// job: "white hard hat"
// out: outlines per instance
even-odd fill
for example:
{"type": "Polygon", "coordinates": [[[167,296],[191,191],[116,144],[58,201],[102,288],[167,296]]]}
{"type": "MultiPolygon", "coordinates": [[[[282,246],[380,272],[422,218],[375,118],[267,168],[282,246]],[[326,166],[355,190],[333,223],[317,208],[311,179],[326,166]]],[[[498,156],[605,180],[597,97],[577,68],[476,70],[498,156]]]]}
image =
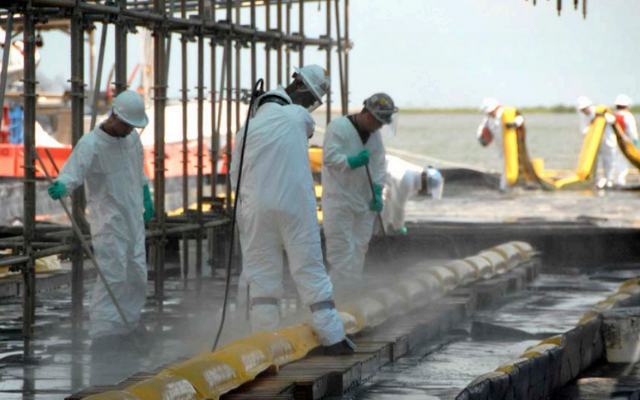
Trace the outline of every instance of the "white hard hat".
{"type": "Polygon", "coordinates": [[[631,103],[631,98],[628,96],[624,94],[621,94],[616,97],[614,104],[617,106],[629,107],[631,103]]]}
{"type": "Polygon", "coordinates": [[[113,101],[113,111],[121,120],[130,125],[139,128],[144,128],[148,123],[148,119],[145,110],[145,104],[143,99],[137,92],[130,90],[125,90],[118,95],[113,101]]]}
{"type": "Polygon", "coordinates": [[[580,96],[577,100],[577,108],[578,110],[582,110],[593,105],[593,103],[588,97],[584,96],[580,96]]]}
{"type": "Polygon", "coordinates": [[[322,98],[330,89],[330,77],[327,71],[323,68],[317,65],[310,65],[299,68],[294,67],[295,72],[301,76],[302,80],[311,91],[318,101],[322,104],[322,98]]]}
{"type": "Polygon", "coordinates": [[[499,103],[497,99],[493,98],[485,98],[482,102],[480,109],[481,112],[486,114],[490,113],[499,107],[499,103]]]}

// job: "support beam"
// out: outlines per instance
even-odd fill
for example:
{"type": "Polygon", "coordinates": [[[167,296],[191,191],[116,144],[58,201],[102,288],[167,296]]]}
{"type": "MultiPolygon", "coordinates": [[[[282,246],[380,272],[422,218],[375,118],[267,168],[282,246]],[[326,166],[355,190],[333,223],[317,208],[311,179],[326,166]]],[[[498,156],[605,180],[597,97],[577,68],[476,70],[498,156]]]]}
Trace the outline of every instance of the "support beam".
{"type": "MultiPolygon", "coordinates": [[[[226,63],[225,70],[226,68],[226,92],[227,104],[226,108],[227,114],[226,118],[227,124],[226,140],[227,158],[227,210],[231,211],[233,206],[231,191],[231,180],[230,176],[232,157],[231,147],[232,139],[232,131],[231,127],[232,113],[232,62],[232,39],[228,37],[225,43],[226,53],[225,61],[226,63]]],[[[231,22],[232,18],[232,0],[227,0],[227,11],[226,16],[227,20],[231,22]]]]}
{"type": "Polygon", "coordinates": [[[31,343],[35,318],[36,289],[35,284],[35,263],[32,246],[35,236],[36,197],[35,178],[35,135],[37,92],[35,52],[36,48],[35,42],[36,38],[35,17],[30,1],[28,1],[24,21],[24,79],[23,91],[24,101],[24,173],[23,184],[24,188],[23,219],[24,255],[30,257],[23,268],[23,276],[25,288],[23,296],[23,327],[24,347],[23,354],[25,361],[33,357],[33,349],[31,343]]]}
{"type": "Polygon", "coordinates": [[[337,56],[338,54],[338,61],[339,77],[340,85],[341,103],[342,115],[347,115],[347,110],[345,94],[345,84],[343,70],[343,46],[341,38],[341,27],[339,11],[339,0],[334,0],[335,10],[336,27],[336,31],[338,47],[337,56]]]}
{"type": "MultiPolygon", "coordinates": [[[[286,64],[285,68],[284,77],[285,87],[288,82],[291,75],[291,49],[289,45],[285,45],[286,57],[286,64]]],[[[287,36],[291,35],[291,16],[292,4],[287,2],[286,9],[286,34],[287,36]]]]}
{"type": "MultiPolygon", "coordinates": [[[[326,0],[326,37],[329,38],[331,37],[331,0],[326,0]]],[[[332,105],[331,86],[326,95],[326,124],[328,125],[331,120],[331,109],[332,105]]],[[[326,69],[330,77],[332,73],[331,68],[331,45],[327,45],[326,52],[326,69]]]]}
{"type": "MultiPolygon", "coordinates": [[[[211,89],[211,159],[212,166],[211,181],[211,198],[215,200],[218,196],[217,186],[218,178],[218,165],[220,149],[220,140],[219,131],[216,125],[216,107],[217,75],[217,44],[215,38],[212,38],[210,42],[211,52],[211,75],[210,79],[211,89]]],[[[214,230],[209,230],[209,249],[218,245],[217,240],[214,230]]],[[[211,0],[211,5],[212,13],[211,18],[214,22],[216,18],[216,13],[215,0],[211,0]]],[[[215,266],[213,263],[218,261],[214,252],[210,252],[210,262],[212,262],[212,275],[215,266]]]]}
{"type": "MultiPolygon", "coordinates": [[[[188,159],[188,60],[188,49],[187,44],[188,40],[188,36],[184,34],[181,37],[181,71],[182,75],[181,84],[182,125],[182,202],[185,215],[188,213],[189,201],[189,182],[188,159]]],[[[182,252],[183,276],[185,283],[188,279],[189,271],[189,239],[184,235],[182,252]]],[[[186,0],[181,0],[181,18],[186,19],[186,0]]]]}
{"type": "MultiPolygon", "coordinates": [[[[304,9],[305,5],[303,1],[304,0],[300,0],[299,5],[299,35],[304,39],[305,35],[304,28],[304,9]]],[[[299,67],[304,67],[304,51],[305,49],[304,40],[300,45],[299,50],[299,67]]]]}
{"type": "MultiPolygon", "coordinates": [[[[255,84],[257,80],[257,45],[255,37],[252,37],[251,42],[251,80],[250,84],[251,90],[255,84]]],[[[251,8],[250,12],[251,18],[251,25],[250,25],[252,29],[256,29],[256,4],[255,0],[251,0],[251,8]]]]}
{"type": "MultiPolygon", "coordinates": [[[[265,45],[265,90],[268,91],[271,89],[271,47],[272,43],[268,42],[265,45]]],[[[270,17],[271,5],[269,0],[265,4],[265,31],[269,32],[271,24],[270,25],[271,15],[270,17]]]]}
{"type": "MultiPolygon", "coordinates": [[[[211,130],[211,160],[212,166],[211,185],[211,195],[214,199],[218,197],[217,189],[218,173],[217,169],[219,158],[220,147],[219,132],[217,128],[216,108],[217,80],[217,46],[215,38],[212,38],[210,42],[211,50],[211,130]]],[[[216,10],[214,6],[214,0],[211,0],[213,13],[212,18],[214,21],[216,17],[216,10]]]]}
{"type": "MultiPolygon", "coordinates": [[[[115,26],[115,91],[116,95],[127,89],[127,28],[122,17],[121,16],[115,26]]],[[[117,4],[123,14],[127,4],[127,0],[117,0],[117,4]]]]}
{"type": "MultiPolygon", "coordinates": [[[[278,85],[282,85],[283,63],[282,42],[278,41],[277,44],[277,81],[278,85]]],[[[278,33],[282,33],[283,28],[282,5],[282,0],[277,0],[277,29],[278,33]]]]}
{"type": "MultiPolygon", "coordinates": [[[[4,113],[3,112],[4,108],[4,104],[6,89],[6,84],[8,71],[9,61],[9,57],[12,45],[5,45],[3,49],[2,65],[2,69],[0,73],[0,112],[4,113]]],[[[13,10],[9,10],[9,14],[7,18],[5,29],[6,39],[9,43],[13,33],[13,23],[14,17],[13,10]]],[[[0,115],[0,129],[2,126],[3,119],[0,115]]]]}
{"type": "Polygon", "coordinates": [[[345,94],[345,101],[348,110],[349,104],[349,66],[350,37],[349,34],[350,23],[349,4],[349,0],[344,0],[344,10],[345,42],[344,66],[345,94]]]}
{"type": "MultiPolygon", "coordinates": [[[[84,36],[83,15],[78,12],[72,16],[71,27],[71,73],[72,143],[74,148],[84,133],[84,36]]],[[[72,263],[72,337],[74,347],[78,348],[82,345],[84,282],[84,252],[81,241],[74,236],[73,242],[72,263]]],[[[86,203],[85,198],[84,186],[80,186],[73,192],[72,201],[72,214],[75,221],[84,221],[84,212],[86,203]]],[[[79,226],[84,234],[88,233],[88,226],[79,226]]],[[[108,25],[104,24],[102,39],[104,39],[108,25]]],[[[97,100],[97,92],[94,95],[97,100]]],[[[100,82],[99,76],[96,81],[100,82]]],[[[98,69],[101,71],[101,64],[98,69]]]]}
{"type": "MultiPolygon", "coordinates": [[[[163,312],[164,288],[165,246],[166,242],[165,209],[165,118],[166,96],[166,30],[159,25],[155,25],[153,34],[154,38],[153,44],[154,48],[154,111],[155,143],[154,150],[155,156],[154,197],[156,229],[160,230],[163,234],[155,241],[155,294],[158,312],[163,312]]],[[[162,14],[166,11],[165,0],[155,0],[155,11],[162,14]]]]}
{"type": "MultiPolygon", "coordinates": [[[[244,44],[240,41],[236,41],[235,46],[236,63],[235,66],[235,109],[236,113],[235,122],[236,129],[240,127],[241,121],[240,108],[241,88],[241,50],[244,44]]],[[[235,13],[236,17],[235,24],[241,25],[241,17],[239,3],[236,3],[236,11],[235,13]]]]}
{"type": "Polygon", "coordinates": [[[90,130],[93,130],[96,124],[98,103],[99,96],[101,84],[101,80],[103,69],[104,60],[104,56],[106,45],[107,36],[109,24],[105,21],[103,24],[101,36],[97,71],[96,72],[95,84],[93,84],[93,97],[92,102],[90,130]]]}
{"type": "MultiPolygon", "coordinates": [[[[203,169],[204,119],[204,46],[205,38],[201,30],[197,39],[197,84],[196,88],[197,94],[197,103],[198,107],[197,114],[197,208],[197,222],[199,227],[197,231],[196,240],[196,268],[197,288],[199,292],[201,287],[202,267],[203,262],[202,251],[202,241],[203,237],[202,220],[203,198],[203,169]]],[[[204,11],[204,0],[199,0],[199,19],[205,20],[204,11]]]]}

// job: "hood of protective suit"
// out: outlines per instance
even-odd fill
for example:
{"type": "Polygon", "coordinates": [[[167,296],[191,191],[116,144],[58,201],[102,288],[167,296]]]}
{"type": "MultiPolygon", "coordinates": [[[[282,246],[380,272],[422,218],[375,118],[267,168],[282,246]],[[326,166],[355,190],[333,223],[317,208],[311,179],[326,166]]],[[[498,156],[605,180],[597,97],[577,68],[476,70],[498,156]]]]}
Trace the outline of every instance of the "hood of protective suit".
{"type": "Polygon", "coordinates": [[[256,114],[259,107],[260,101],[266,97],[272,96],[276,96],[281,98],[290,104],[292,104],[292,101],[289,95],[287,94],[285,89],[279,84],[277,88],[266,92],[254,100],[254,104],[251,111],[251,118],[255,117],[256,114]]]}

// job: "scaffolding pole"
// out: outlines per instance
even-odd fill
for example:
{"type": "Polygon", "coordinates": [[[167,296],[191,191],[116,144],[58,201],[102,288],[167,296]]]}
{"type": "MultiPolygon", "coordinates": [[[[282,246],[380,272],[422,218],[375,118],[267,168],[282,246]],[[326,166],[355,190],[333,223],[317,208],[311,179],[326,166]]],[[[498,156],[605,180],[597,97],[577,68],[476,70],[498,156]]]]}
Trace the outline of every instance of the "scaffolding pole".
{"type": "MultiPolygon", "coordinates": [[[[326,37],[329,38],[331,37],[331,0],[326,0],[326,37]]],[[[331,86],[326,95],[326,124],[328,125],[331,121],[331,111],[332,103],[331,86]]],[[[331,75],[331,44],[328,44],[326,48],[326,69],[330,77],[331,75]]]]}
{"type": "MultiPolygon", "coordinates": [[[[188,46],[189,36],[183,33],[181,37],[181,70],[182,74],[181,81],[182,130],[182,204],[185,215],[188,211],[189,205],[189,181],[188,158],[188,60],[188,46]]],[[[182,273],[185,283],[188,281],[189,271],[189,243],[188,234],[182,235],[182,264],[183,268],[182,273]]],[[[186,0],[181,0],[181,18],[186,20],[187,14],[186,0]]]]}
{"type": "MultiPolygon", "coordinates": [[[[283,82],[282,80],[283,66],[282,43],[279,40],[276,44],[277,48],[277,84],[282,86],[283,82]]],[[[277,31],[281,33],[283,25],[282,8],[282,0],[277,0],[277,31]]]]}
{"type": "Polygon", "coordinates": [[[31,343],[33,336],[33,325],[35,321],[36,288],[35,281],[35,263],[32,246],[35,236],[36,197],[35,176],[35,157],[33,153],[35,149],[35,134],[36,114],[37,92],[35,52],[36,23],[31,0],[26,7],[24,18],[24,76],[23,80],[24,112],[24,174],[23,183],[24,187],[23,220],[24,255],[30,257],[22,269],[25,289],[23,296],[23,329],[24,345],[23,356],[26,361],[33,357],[33,349],[31,343]]]}
{"type": "MultiPolygon", "coordinates": [[[[154,263],[155,275],[155,293],[157,308],[159,312],[163,311],[165,268],[166,223],[165,218],[165,116],[167,80],[165,76],[167,70],[166,51],[166,31],[160,23],[154,27],[154,104],[154,124],[155,130],[154,159],[155,163],[154,176],[155,229],[163,233],[155,241],[155,258],[154,263]]],[[[166,9],[164,0],[155,0],[156,13],[164,15],[166,9]]]]}
{"type": "Polygon", "coordinates": [[[343,46],[341,38],[341,28],[339,12],[339,0],[334,0],[335,8],[336,30],[338,49],[337,48],[338,61],[339,77],[340,83],[341,97],[342,115],[347,115],[347,108],[345,96],[346,91],[345,86],[344,76],[343,69],[343,46]]]}
{"type": "Polygon", "coordinates": [[[299,67],[304,67],[304,52],[305,48],[304,41],[305,36],[304,23],[304,2],[301,0],[299,4],[299,36],[303,39],[301,44],[299,46],[299,67]]]}
{"type": "MultiPolygon", "coordinates": [[[[256,1],[210,0],[205,9],[205,0],[116,0],[109,2],[66,0],[22,0],[14,7],[0,11],[4,27],[9,31],[18,29],[24,31],[24,81],[23,90],[24,124],[23,228],[20,235],[4,238],[0,246],[13,249],[16,255],[0,260],[0,264],[20,269],[24,280],[23,313],[24,356],[27,360],[34,354],[32,345],[36,298],[35,258],[71,252],[72,265],[71,282],[73,341],[81,344],[84,288],[83,255],[80,243],[64,230],[50,237],[51,241],[41,239],[41,232],[49,234],[45,227],[36,226],[35,126],[37,109],[37,83],[35,79],[36,31],[50,24],[53,28],[68,24],[70,43],[71,120],[72,142],[74,147],[84,135],[85,64],[89,63],[93,93],[91,127],[95,127],[107,39],[113,24],[114,51],[115,61],[107,83],[116,95],[128,88],[127,40],[136,36],[138,26],[153,30],[153,111],[154,115],[153,182],[155,213],[145,237],[150,250],[148,259],[155,272],[154,292],[158,314],[163,312],[165,273],[165,247],[169,239],[183,241],[183,272],[186,279],[190,274],[189,241],[196,239],[196,275],[202,277],[203,256],[202,241],[208,235],[210,249],[217,245],[221,232],[228,228],[228,219],[219,210],[204,213],[205,194],[204,131],[211,132],[211,197],[215,199],[221,134],[226,134],[226,171],[230,170],[232,159],[233,126],[240,126],[240,103],[243,96],[242,80],[251,77],[251,86],[264,70],[268,89],[274,83],[285,84],[292,67],[290,51],[298,51],[300,65],[304,65],[304,51],[310,45],[327,52],[327,66],[330,73],[331,50],[337,43],[331,36],[331,11],[327,10],[327,37],[305,37],[304,1],[270,0],[263,2],[256,1]],[[182,140],[177,143],[181,148],[182,168],[175,178],[183,180],[175,194],[185,213],[180,217],[167,217],[168,200],[167,191],[171,178],[166,173],[165,130],[170,61],[168,40],[173,33],[181,38],[181,72],[182,140]],[[211,125],[205,125],[204,96],[204,42],[209,40],[211,52],[211,125]],[[188,70],[190,55],[197,65],[197,121],[189,122],[188,70]],[[84,57],[94,58],[92,54],[85,54],[86,31],[95,23],[102,24],[99,55],[95,65],[84,57]],[[197,213],[195,219],[189,212],[189,179],[197,179],[197,213]],[[198,136],[197,161],[190,161],[188,128],[195,128],[198,136]],[[291,33],[293,2],[300,8],[299,32],[291,33]],[[250,7],[250,25],[241,25],[241,7],[250,7]],[[258,6],[264,7],[266,19],[263,27],[255,19],[258,6]],[[265,47],[266,63],[258,64],[258,45],[263,43],[265,47]],[[189,54],[188,41],[197,42],[197,58],[189,54]],[[242,62],[242,47],[250,47],[250,61],[242,62]],[[272,28],[271,13],[277,5],[277,27],[272,28]],[[225,21],[216,21],[217,9],[227,12],[225,21]],[[217,58],[217,45],[224,49],[224,57],[217,58]],[[219,127],[223,116],[226,120],[226,132],[219,127]],[[272,50],[277,52],[277,60],[271,60],[272,50]],[[286,50],[286,61],[281,57],[286,50]]],[[[83,221],[86,203],[83,189],[76,189],[72,199],[74,220],[83,221]]],[[[344,86],[348,89],[348,15],[345,15],[344,68],[344,86]]],[[[232,197],[230,176],[226,172],[225,205],[225,213],[230,213],[232,197]]],[[[0,82],[0,109],[5,95],[5,89],[0,82]]],[[[88,225],[82,226],[86,239],[90,240],[88,225]]],[[[329,119],[331,99],[329,93],[327,101],[329,119]]],[[[211,261],[223,261],[211,253],[211,261]]],[[[3,60],[9,56],[5,50],[3,60]]]]}
{"type": "MultiPolygon", "coordinates": [[[[84,37],[83,14],[77,10],[72,17],[71,32],[71,85],[72,129],[72,143],[74,148],[84,133],[84,37]]],[[[82,339],[82,330],[84,286],[84,252],[81,241],[74,237],[73,241],[72,264],[72,336],[74,346],[80,347],[82,339]]],[[[83,184],[73,192],[72,201],[72,214],[75,221],[84,221],[85,199],[83,184]]],[[[87,233],[87,227],[81,225],[80,228],[83,234],[87,233]]],[[[103,29],[103,40],[107,27],[106,23],[103,29]]],[[[102,63],[103,57],[98,60],[102,63]]],[[[99,76],[96,82],[100,82],[99,76]]],[[[93,94],[97,97],[97,92],[93,94]]],[[[102,42],[101,47],[105,44],[102,42]]]]}
{"type": "Polygon", "coordinates": [[[344,0],[344,16],[345,34],[344,38],[345,42],[344,57],[344,74],[345,90],[344,94],[346,106],[348,111],[349,103],[349,53],[350,49],[349,24],[349,0],[344,0]]]}
{"type": "MultiPolygon", "coordinates": [[[[11,45],[4,45],[3,51],[2,64],[2,69],[0,75],[0,112],[4,112],[4,104],[9,61],[9,57],[11,49],[11,45]]],[[[10,10],[5,27],[5,34],[7,38],[11,38],[13,31],[13,23],[14,15],[13,10],[10,10]]],[[[2,123],[4,118],[0,118],[0,128],[2,127],[2,123]]]]}
{"type": "MultiPolygon", "coordinates": [[[[203,207],[203,168],[204,112],[204,44],[205,37],[201,29],[198,33],[197,46],[197,60],[198,64],[197,77],[197,85],[196,89],[197,93],[198,114],[197,115],[197,222],[199,227],[197,231],[196,240],[196,268],[197,288],[199,293],[201,288],[202,266],[203,259],[202,257],[203,221],[202,217],[203,207]]],[[[204,0],[199,0],[199,6],[198,13],[200,20],[204,22],[204,0]]]]}
{"type": "MultiPolygon", "coordinates": [[[[125,20],[121,14],[118,15],[115,30],[115,91],[116,95],[127,89],[127,28],[125,20]]],[[[117,3],[121,12],[126,11],[127,0],[118,0],[117,3]]]]}

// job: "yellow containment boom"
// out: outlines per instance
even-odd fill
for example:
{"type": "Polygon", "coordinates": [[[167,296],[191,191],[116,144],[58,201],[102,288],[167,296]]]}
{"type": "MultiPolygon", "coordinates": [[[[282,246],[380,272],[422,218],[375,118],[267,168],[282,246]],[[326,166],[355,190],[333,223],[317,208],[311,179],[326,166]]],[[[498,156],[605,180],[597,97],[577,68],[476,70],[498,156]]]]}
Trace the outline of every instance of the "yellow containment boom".
{"type": "Polygon", "coordinates": [[[533,166],[526,147],[526,130],[524,125],[517,127],[515,120],[519,113],[515,107],[504,107],[502,116],[503,138],[505,169],[506,179],[509,186],[515,185],[519,183],[530,182],[540,185],[544,189],[551,190],[555,189],[554,183],[549,179],[539,174],[533,166]]]}
{"type": "Polygon", "coordinates": [[[640,170],[640,151],[629,138],[624,131],[620,125],[616,122],[613,127],[617,140],[618,146],[620,150],[625,156],[631,164],[640,170]]]}
{"type": "MultiPolygon", "coordinates": [[[[590,187],[593,183],[596,172],[598,153],[607,124],[605,114],[612,112],[608,107],[601,105],[596,107],[596,114],[585,135],[574,175],[556,180],[551,179],[533,166],[526,147],[526,133],[525,126],[517,127],[514,122],[518,112],[514,107],[505,107],[502,116],[505,171],[507,182],[510,186],[526,182],[538,183],[545,190],[566,189],[579,189],[590,187]]],[[[640,169],[640,149],[636,148],[620,126],[616,122],[613,127],[621,151],[636,168],[640,169]]]]}
{"type": "Polygon", "coordinates": [[[575,175],[556,181],[555,186],[559,189],[578,189],[587,187],[592,185],[596,173],[598,152],[603,137],[606,124],[605,113],[612,112],[605,106],[596,106],[596,115],[591,123],[583,141],[583,144],[577,166],[575,175]]]}
{"type": "Polygon", "coordinates": [[[518,182],[520,167],[519,156],[518,135],[514,121],[517,115],[517,110],[513,107],[504,107],[502,117],[503,138],[505,171],[506,180],[509,186],[513,186],[518,182]]]}
{"type": "MultiPolygon", "coordinates": [[[[582,189],[592,186],[596,174],[598,153],[607,124],[604,114],[613,112],[608,107],[601,105],[596,107],[596,114],[585,135],[574,175],[558,179],[553,179],[542,171],[542,159],[537,164],[538,168],[534,168],[534,162],[529,156],[526,144],[526,128],[524,124],[518,128],[515,122],[516,117],[520,114],[515,107],[504,107],[502,117],[504,160],[505,177],[509,187],[525,183],[534,183],[546,190],[569,189],[582,189]]],[[[633,165],[640,170],[640,151],[628,137],[618,123],[614,123],[613,127],[620,150],[633,165]]],[[[320,174],[322,166],[322,147],[310,147],[309,154],[312,172],[320,174]]],[[[317,198],[321,196],[316,189],[317,198]]],[[[321,220],[321,210],[319,210],[319,219],[321,220]]]]}

